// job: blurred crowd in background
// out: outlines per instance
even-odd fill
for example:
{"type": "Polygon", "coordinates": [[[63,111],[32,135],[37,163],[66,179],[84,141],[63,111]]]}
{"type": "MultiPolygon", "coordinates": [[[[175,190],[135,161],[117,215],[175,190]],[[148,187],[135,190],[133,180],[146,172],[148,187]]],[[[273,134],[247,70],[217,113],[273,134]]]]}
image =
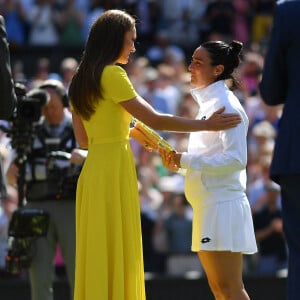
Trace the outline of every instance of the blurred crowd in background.
{"type": "MultiPolygon", "coordinates": [[[[30,90],[49,78],[62,81],[66,90],[75,71],[91,24],[105,9],[126,9],[138,18],[136,52],[125,67],[137,91],[159,111],[193,118],[199,108],[189,92],[190,75],[187,68],[193,52],[196,47],[206,40],[238,40],[244,43],[243,60],[237,75],[242,86],[234,91],[247,112],[250,122],[248,137],[248,178],[247,193],[252,210],[259,251],[257,255],[245,258],[244,274],[257,276],[262,275],[281,275],[285,272],[287,251],[282,230],[280,203],[280,187],[269,179],[269,170],[276,133],[282,107],[268,107],[262,102],[258,88],[273,16],[274,0],[110,0],[0,0],[0,13],[5,18],[8,38],[10,45],[13,76],[16,82],[21,81],[30,90]],[[20,60],[21,55],[37,47],[41,50],[31,62],[31,71],[26,71],[26,57],[20,60]],[[59,49],[61,60],[53,62],[51,57],[43,56],[43,49],[59,49]]],[[[184,196],[183,175],[169,171],[163,167],[159,154],[155,151],[149,152],[132,140],[139,183],[144,250],[145,272],[179,276],[192,273],[203,274],[198,258],[190,251],[192,223],[192,211],[184,196]]],[[[2,213],[0,213],[0,247],[4,248],[8,222],[12,212],[18,205],[16,187],[8,185],[9,198],[2,201],[2,213]]],[[[0,132],[0,152],[7,173],[14,156],[14,152],[10,144],[10,139],[4,132],[0,132]]],[[[188,134],[180,133],[161,133],[163,137],[179,151],[183,151],[187,148],[188,134]]],[[[0,268],[3,267],[3,257],[6,249],[0,249],[0,268]]],[[[63,265],[58,253],[56,262],[57,266],[63,265]]]]}

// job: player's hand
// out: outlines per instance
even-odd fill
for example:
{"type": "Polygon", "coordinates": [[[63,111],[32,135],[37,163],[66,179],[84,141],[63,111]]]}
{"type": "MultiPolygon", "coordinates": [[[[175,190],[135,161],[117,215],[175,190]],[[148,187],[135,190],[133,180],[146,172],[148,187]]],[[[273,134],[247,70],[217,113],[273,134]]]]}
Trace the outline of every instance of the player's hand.
{"type": "Polygon", "coordinates": [[[163,164],[166,168],[174,172],[177,172],[179,169],[180,167],[181,166],[176,163],[176,154],[178,154],[174,151],[169,151],[162,148],[158,150],[161,156],[163,164]]]}

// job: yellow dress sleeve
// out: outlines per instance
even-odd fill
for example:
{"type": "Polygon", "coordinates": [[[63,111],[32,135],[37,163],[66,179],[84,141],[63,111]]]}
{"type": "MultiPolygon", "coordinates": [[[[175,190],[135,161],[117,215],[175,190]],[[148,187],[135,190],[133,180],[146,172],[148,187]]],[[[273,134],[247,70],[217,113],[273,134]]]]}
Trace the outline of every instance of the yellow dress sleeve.
{"type": "Polygon", "coordinates": [[[116,103],[129,100],[136,97],[137,93],[134,88],[128,77],[126,71],[122,67],[115,65],[109,65],[111,66],[106,66],[103,72],[101,80],[101,85],[103,88],[103,93],[105,94],[105,98],[107,97],[111,99],[116,103]]]}

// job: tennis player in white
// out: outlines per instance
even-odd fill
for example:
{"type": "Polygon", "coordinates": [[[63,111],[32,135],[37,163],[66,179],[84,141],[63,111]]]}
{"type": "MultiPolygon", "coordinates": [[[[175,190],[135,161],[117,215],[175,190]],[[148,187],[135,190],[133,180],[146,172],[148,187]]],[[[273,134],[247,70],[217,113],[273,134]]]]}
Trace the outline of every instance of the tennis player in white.
{"type": "Polygon", "coordinates": [[[227,113],[239,113],[243,121],[237,127],[227,130],[216,132],[201,131],[190,134],[188,151],[183,153],[160,151],[165,166],[172,170],[186,169],[185,186],[185,194],[193,209],[192,251],[197,252],[208,279],[209,284],[216,300],[246,300],[250,299],[244,287],[242,276],[243,254],[254,254],[257,249],[250,206],[245,193],[246,185],[247,143],[248,118],[240,102],[227,85],[230,81],[232,88],[237,82],[233,73],[240,63],[241,43],[234,41],[229,44],[219,41],[205,42],[195,50],[189,68],[191,75],[191,93],[199,106],[198,119],[206,119],[217,109],[224,106],[227,113]]]}

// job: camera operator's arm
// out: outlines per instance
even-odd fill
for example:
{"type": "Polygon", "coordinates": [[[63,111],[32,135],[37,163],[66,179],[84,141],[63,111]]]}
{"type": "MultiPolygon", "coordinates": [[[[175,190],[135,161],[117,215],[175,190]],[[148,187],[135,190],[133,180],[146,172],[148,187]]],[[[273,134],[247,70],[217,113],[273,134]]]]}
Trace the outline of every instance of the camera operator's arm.
{"type": "Polygon", "coordinates": [[[80,148],[87,149],[88,147],[88,138],[82,122],[82,121],[78,115],[73,111],[72,112],[72,120],[75,137],[78,143],[80,148]]]}
{"type": "Polygon", "coordinates": [[[9,119],[12,114],[16,104],[16,95],[14,89],[14,85],[11,73],[10,58],[8,44],[6,36],[5,23],[4,19],[0,14],[0,96],[1,94],[0,101],[0,119],[9,119]]]}
{"type": "Polygon", "coordinates": [[[87,156],[88,151],[87,150],[79,149],[76,148],[72,150],[71,155],[70,161],[72,164],[81,165],[82,165],[84,161],[87,156]]]}
{"type": "Polygon", "coordinates": [[[19,169],[15,162],[12,162],[9,166],[7,170],[5,176],[6,174],[7,183],[11,185],[16,185],[17,183],[17,179],[19,175],[19,169]]]}

